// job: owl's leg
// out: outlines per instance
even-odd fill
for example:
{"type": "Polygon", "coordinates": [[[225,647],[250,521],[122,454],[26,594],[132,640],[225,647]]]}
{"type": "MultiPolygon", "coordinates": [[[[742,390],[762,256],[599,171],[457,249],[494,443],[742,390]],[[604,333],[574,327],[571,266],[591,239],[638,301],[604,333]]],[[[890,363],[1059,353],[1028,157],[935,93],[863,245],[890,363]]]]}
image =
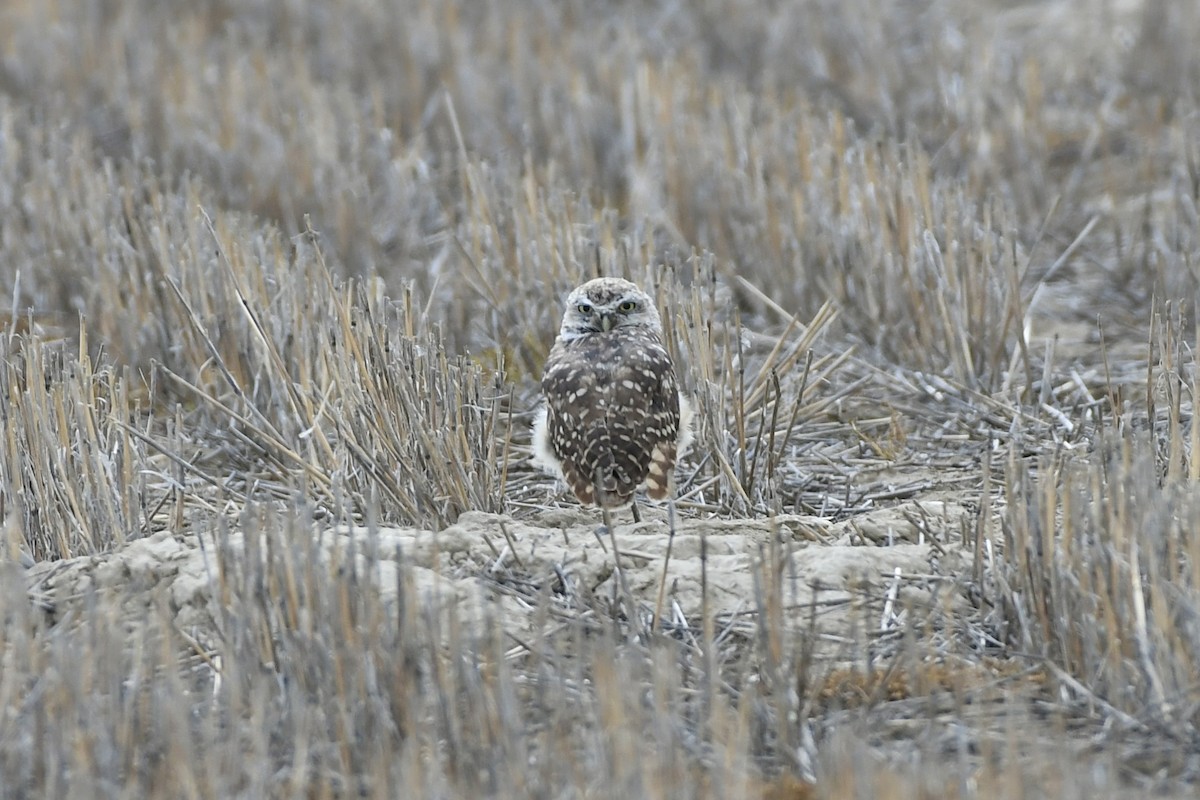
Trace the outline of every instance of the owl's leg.
{"type": "Polygon", "coordinates": [[[635,523],[639,523],[643,520],[641,520],[639,508],[636,499],[631,501],[631,510],[634,522],[635,523]]]}

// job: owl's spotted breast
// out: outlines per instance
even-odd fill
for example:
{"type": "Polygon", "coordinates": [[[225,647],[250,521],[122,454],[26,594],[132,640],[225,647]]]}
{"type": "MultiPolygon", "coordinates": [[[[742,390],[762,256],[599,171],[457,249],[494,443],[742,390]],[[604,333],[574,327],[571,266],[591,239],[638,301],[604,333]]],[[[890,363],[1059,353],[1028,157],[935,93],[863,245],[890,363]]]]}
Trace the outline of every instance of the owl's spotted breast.
{"type": "Polygon", "coordinates": [[[547,405],[547,432],[551,448],[560,463],[563,477],[582,503],[620,506],[628,503],[639,486],[646,482],[650,496],[660,499],[666,495],[675,460],[680,417],[679,397],[671,359],[655,336],[644,332],[613,332],[586,336],[556,345],[548,363],[542,386],[547,405]]]}
{"type": "Polygon", "coordinates": [[[595,288],[596,280],[573,292],[560,334],[548,358],[542,384],[545,403],[535,427],[535,458],[545,467],[563,477],[581,503],[616,507],[628,504],[639,487],[645,485],[651,498],[661,499],[669,495],[677,454],[690,433],[687,429],[688,408],[680,397],[673,363],[659,336],[660,324],[649,298],[628,282],[603,279],[605,286],[595,288]]]}

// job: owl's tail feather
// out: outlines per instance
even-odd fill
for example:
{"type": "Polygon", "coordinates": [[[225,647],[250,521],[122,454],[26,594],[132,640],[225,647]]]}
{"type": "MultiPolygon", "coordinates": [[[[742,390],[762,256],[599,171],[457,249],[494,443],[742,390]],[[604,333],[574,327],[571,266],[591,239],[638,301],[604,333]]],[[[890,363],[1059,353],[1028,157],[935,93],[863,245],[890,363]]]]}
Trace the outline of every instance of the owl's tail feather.
{"type": "Polygon", "coordinates": [[[597,468],[593,477],[594,494],[598,505],[610,508],[614,508],[628,505],[632,500],[638,484],[623,468],[615,464],[607,464],[597,468]]]}
{"type": "Polygon", "coordinates": [[[628,505],[632,500],[637,487],[636,483],[623,475],[619,467],[600,468],[592,475],[585,475],[572,464],[564,462],[564,478],[582,505],[597,505],[609,508],[618,508],[628,505]]]}

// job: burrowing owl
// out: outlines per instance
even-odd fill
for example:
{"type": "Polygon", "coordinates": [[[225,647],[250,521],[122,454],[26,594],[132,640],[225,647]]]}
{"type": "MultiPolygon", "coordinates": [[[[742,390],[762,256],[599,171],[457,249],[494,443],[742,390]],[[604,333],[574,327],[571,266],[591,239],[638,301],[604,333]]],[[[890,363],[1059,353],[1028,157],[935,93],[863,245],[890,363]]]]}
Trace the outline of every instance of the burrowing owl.
{"type": "Polygon", "coordinates": [[[630,281],[602,277],[579,286],[569,295],[559,334],[547,360],[542,386],[545,402],[534,423],[534,462],[566,482],[581,503],[613,508],[630,504],[638,487],[645,483],[650,498],[663,499],[670,491],[676,458],[691,443],[691,406],[679,392],[673,363],[661,339],[662,322],[651,298],[630,281]]]}

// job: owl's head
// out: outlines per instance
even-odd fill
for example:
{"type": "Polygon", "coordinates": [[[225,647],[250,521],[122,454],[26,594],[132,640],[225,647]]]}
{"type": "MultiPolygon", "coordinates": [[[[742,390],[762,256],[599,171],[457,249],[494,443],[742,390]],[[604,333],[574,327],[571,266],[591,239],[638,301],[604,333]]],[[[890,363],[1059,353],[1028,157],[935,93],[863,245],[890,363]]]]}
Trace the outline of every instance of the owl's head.
{"type": "Polygon", "coordinates": [[[570,293],[560,329],[560,337],[567,340],[588,334],[606,332],[619,328],[638,327],[645,328],[657,333],[661,332],[661,321],[653,300],[636,285],[626,280],[614,278],[598,278],[581,285],[570,293]]]}

